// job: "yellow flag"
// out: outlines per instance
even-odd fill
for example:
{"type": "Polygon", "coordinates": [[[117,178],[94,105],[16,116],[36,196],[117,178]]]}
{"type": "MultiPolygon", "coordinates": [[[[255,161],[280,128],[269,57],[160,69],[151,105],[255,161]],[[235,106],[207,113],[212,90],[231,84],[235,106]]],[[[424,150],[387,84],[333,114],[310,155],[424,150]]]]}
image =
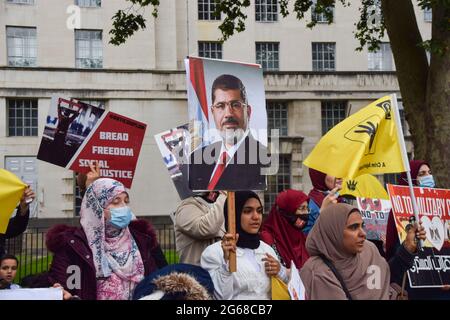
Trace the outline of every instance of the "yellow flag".
{"type": "Polygon", "coordinates": [[[401,125],[395,100],[394,102],[391,95],[379,99],[342,121],[330,130],[318,143],[303,163],[309,167],[339,178],[352,178],[366,173],[375,174],[403,172],[407,170],[402,154],[404,147],[404,141],[401,132],[401,125]]]}
{"type": "Polygon", "coordinates": [[[0,169],[0,234],[5,233],[11,216],[19,201],[26,187],[26,186],[17,176],[10,172],[4,169],[0,169]]]}
{"type": "Polygon", "coordinates": [[[279,278],[277,277],[271,277],[272,300],[291,300],[287,285],[279,278]]]}
{"type": "Polygon", "coordinates": [[[369,174],[364,174],[352,179],[344,179],[342,185],[342,189],[340,192],[341,195],[350,195],[356,197],[364,198],[381,199],[385,199],[389,200],[389,197],[386,191],[380,182],[377,178],[369,174]]]}

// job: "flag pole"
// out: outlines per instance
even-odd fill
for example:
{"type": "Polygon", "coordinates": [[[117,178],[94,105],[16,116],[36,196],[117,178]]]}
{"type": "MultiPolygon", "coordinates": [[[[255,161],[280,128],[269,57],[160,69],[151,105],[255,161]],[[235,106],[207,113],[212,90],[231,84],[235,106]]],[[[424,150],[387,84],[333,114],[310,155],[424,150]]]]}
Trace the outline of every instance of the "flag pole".
{"type": "MultiPolygon", "coordinates": [[[[406,170],[407,179],[409,188],[410,196],[412,201],[413,211],[415,218],[417,224],[419,224],[419,219],[418,208],[414,192],[411,175],[408,157],[407,156],[406,148],[404,139],[402,125],[400,120],[400,116],[398,107],[396,94],[392,94],[391,99],[393,103],[394,108],[393,108],[397,130],[397,136],[400,143],[401,154],[403,163],[406,170]]],[[[423,240],[420,240],[420,245],[419,250],[422,250],[424,246],[423,240]]]]}

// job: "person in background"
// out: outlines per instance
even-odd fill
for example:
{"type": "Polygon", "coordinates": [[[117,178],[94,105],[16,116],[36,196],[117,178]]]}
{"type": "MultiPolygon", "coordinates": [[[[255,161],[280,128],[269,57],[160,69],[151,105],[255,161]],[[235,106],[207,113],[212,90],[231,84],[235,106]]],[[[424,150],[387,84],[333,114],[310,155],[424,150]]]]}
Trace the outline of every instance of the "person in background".
{"type": "Polygon", "coordinates": [[[16,210],[15,216],[10,219],[7,229],[5,234],[0,234],[0,258],[6,253],[5,249],[5,245],[6,239],[8,239],[16,237],[23,233],[27,228],[30,214],[29,206],[31,202],[35,199],[35,193],[29,185],[24,191],[19,204],[16,210]]]}
{"type": "Polygon", "coordinates": [[[300,269],[309,257],[305,246],[306,236],[301,230],[306,226],[309,217],[308,200],[308,196],[303,192],[291,189],[287,189],[279,193],[269,215],[263,223],[261,234],[261,240],[268,244],[273,248],[281,262],[287,268],[291,268],[291,261],[293,261],[297,269],[300,269]]]}
{"type": "Polygon", "coordinates": [[[15,279],[19,263],[17,258],[13,255],[7,254],[0,258],[0,287],[3,289],[18,289],[21,287],[18,285],[13,283],[14,279],[15,279]]]}
{"type": "MultiPolygon", "coordinates": [[[[319,215],[321,206],[324,199],[333,189],[337,188],[336,190],[341,189],[342,179],[331,176],[314,169],[309,168],[309,173],[313,188],[308,194],[309,200],[309,207],[310,213],[307,225],[303,229],[304,234],[308,234],[312,228],[319,215]]],[[[338,202],[342,202],[342,198],[338,198],[338,202]]]]}
{"type": "MultiPolygon", "coordinates": [[[[392,210],[389,214],[386,237],[386,255],[387,259],[398,256],[402,256],[403,258],[405,271],[412,267],[416,253],[417,242],[408,246],[409,255],[403,254],[400,252],[404,251],[405,245],[400,245],[398,235],[392,210]]],[[[412,181],[413,185],[417,187],[431,188],[435,188],[436,184],[433,177],[430,164],[423,160],[412,160],[409,162],[412,181]]],[[[450,285],[445,285],[441,288],[410,288],[408,283],[407,289],[410,300],[441,299],[450,300],[450,285]]],[[[408,186],[407,174],[405,172],[401,174],[398,184],[401,185],[408,186]]],[[[411,232],[412,231],[408,231],[407,239],[411,232]]],[[[422,240],[426,239],[425,235],[422,240]]]]}
{"type": "Polygon", "coordinates": [[[193,196],[183,200],[176,210],[174,228],[176,239],[176,246],[179,257],[179,262],[189,264],[200,265],[200,258],[205,248],[214,243],[221,240],[224,234],[224,217],[223,213],[226,196],[226,192],[206,192],[193,196]]]}

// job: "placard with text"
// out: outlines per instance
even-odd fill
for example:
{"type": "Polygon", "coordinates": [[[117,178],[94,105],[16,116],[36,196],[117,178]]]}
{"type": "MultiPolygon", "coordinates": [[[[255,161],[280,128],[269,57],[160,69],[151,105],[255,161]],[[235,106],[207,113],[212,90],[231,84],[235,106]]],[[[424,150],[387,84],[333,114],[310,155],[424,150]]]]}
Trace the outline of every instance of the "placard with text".
{"type": "Polygon", "coordinates": [[[90,171],[89,164],[95,160],[99,161],[100,171],[100,176],[114,179],[123,183],[127,189],[131,187],[146,128],[146,124],[83,102],[75,99],[67,99],[60,97],[53,97],[37,158],[80,173],[86,173],[90,171]]]}

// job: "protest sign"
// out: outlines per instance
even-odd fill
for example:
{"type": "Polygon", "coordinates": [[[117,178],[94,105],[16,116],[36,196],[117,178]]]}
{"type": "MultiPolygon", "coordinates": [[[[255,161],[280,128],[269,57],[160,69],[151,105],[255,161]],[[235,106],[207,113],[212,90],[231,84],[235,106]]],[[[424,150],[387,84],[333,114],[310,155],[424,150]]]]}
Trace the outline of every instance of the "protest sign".
{"type": "Polygon", "coordinates": [[[89,164],[95,160],[99,160],[100,176],[114,179],[123,183],[127,188],[131,187],[137,162],[144,137],[146,124],[100,108],[72,99],[70,100],[55,96],[52,101],[37,158],[77,172],[86,173],[90,171],[89,164]]]}
{"type": "MultiPolygon", "coordinates": [[[[450,284],[450,190],[442,189],[414,187],[414,194],[417,202],[419,217],[426,232],[425,249],[418,254],[414,260],[413,266],[408,272],[411,287],[439,287],[450,284]]],[[[388,190],[400,242],[404,241],[406,237],[407,231],[415,220],[413,212],[412,203],[408,187],[404,186],[388,185],[388,190]]]]}
{"type": "Polygon", "coordinates": [[[291,300],[305,300],[305,298],[306,290],[302,281],[300,277],[299,272],[295,265],[293,261],[291,261],[291,274],[290,279],[288,285],[288,290],[291,297],[291,300]]]}
{"type": "Polygon", "coordinates": [[[162,156],[164,162],[169,172],[170,177],[175,186],[181,200],[192,196],[193,192],[189,188],[188,183],[187,172],[182,169],[187,167],[182,165],[187,163],[187,156],[188,146],[190,142],[188,124],[182,125],[155,135],[155,139],[162,156]]]}
{"type": "Polygon", "coordinates": [[[367,239],[372,240],[385,240],[387,224],[390,210],[391,210],[391,205],[389,200],[378,199],[364,198],[359,198],[358,196],[357,201],[358,208],[360,211],[365,224],[365,230],[367,234],[367,239]]]}
{"type": "Polygon", "coordinates": [[[188,97],[188,108],[191,139],[188,171],[190,188],[195,191],[199,190],[225,190],[229,191],[248,190],[266,190],[266,178],[261,169],[271,163],[267,155],[267,117],[265,103],[265,95],[262,68],[258,65],[191,57],[186,62],[188,97]]]}
{"type": "Polygon", "coordinates": [[[63,300],[63,288],[37,288],[35,289],[10,289],[0,290],[0,300],[63,300]]]}

